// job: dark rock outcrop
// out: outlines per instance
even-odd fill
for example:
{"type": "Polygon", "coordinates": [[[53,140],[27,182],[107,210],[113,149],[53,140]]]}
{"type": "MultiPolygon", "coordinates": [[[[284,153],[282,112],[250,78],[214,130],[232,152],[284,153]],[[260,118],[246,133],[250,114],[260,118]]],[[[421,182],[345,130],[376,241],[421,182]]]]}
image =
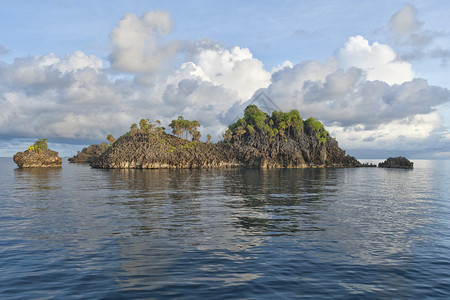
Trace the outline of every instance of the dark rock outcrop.
{"type": "Polygon", "coordinates": [[[378,167],[387,168],[395,168],[412,169],[414,163],[405,158],[405,157],[400,156],[398,157],[390,157],[386,160],[385,161],[378,164],[378,167]]]}
{"type": "Polygon", "coordinates": [[[230,142],[230,147],[237,159],[246,167],[269,168],[296,168],[319,167],[357,167],[362,165],[355,158],[345,154],[345,151],[339,148],[337,141],[329,136],[326,142],[321,143],[315,134],[304,132],[287,136],[279,136],[271,140],[266,137],[260,132],[256,132],[252,134],[244,134],[241,138],[233,137],[230,142]]]}
{"type": "Polygon", "coordinates": [[[24,152],[20,152],[16,153],[13,157],[14,162],[16,163],[19,168],[27,168],[40,167],[38,168],[47,167],[61,167],[62,163],[62,158],[58,157],[58,152],[47,149],[40,151],[27,150],[24,152]]]}
{"type": "Polygon", "coordinates": [[[330,137],[324,142],[320,142],[313,131],[310,135],[302,130],[302,134],[282,137],[270,140],[260,132],[249,133],[241,136],[233,136],[230,141],[215,144],[189,141],[167,134],[151,135],[144,133],[127,134],[119,139],[100,156],[91,161],[91,166],[97,168],[142,168],[146,169],[165,168],[221,168],[238,167],[261,168],[297,168],[320,167],[360,167],[364,166],[353,157],[346,155],[344,150],[339,147],[337,141],[330,137]]]}
{"type": "Polygon", "coordinates": [[[106,143],[102,143],[100,144],[94,144],[82,149],[81,151],[78,151],[77,155],[73,156],[74,157],[67,159],[72,163],[91,163],[97,160],[102,154],[104,152],[108,149],[109,145],[106,143]]]}
{"type": "Polygon", "coordinates": [[[129,133],[121,137],[99,157],[92,162],[91,166],[97,168],[124,168],[157,169],[192,168],[223,168],[240,166],[240,164],[235,158],[230,150],[228,145],[222,143],[216,144],[208,144],[200,142],[192,142],[170,135],[163,133],[156,135],[140,132],[133,134],[129,133]]]}

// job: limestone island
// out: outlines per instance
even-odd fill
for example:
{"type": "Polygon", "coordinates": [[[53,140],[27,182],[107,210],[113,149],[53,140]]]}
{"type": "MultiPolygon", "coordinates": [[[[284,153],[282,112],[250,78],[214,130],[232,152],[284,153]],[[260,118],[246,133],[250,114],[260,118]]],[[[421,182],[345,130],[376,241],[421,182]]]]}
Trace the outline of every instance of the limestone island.
{"type": "Polygon", "coordinates": [[[401,156],[397,157],[390,157],[386,160],[384,162],[380,162],[378,165],[378,167],[385,168],[393,168],[412,169],[414,164],[414,163],[410,161],[406,158],[401,156]]]}
{"type": "Polygon", "coordinates": [[[338,142],[325,130],[321,122],[313,118],[303,120],[296,109],[286,113],[275,111],[270,115],[262,111],[255,105],[249,105],[245,110],[243,117],[230,125],[228,129],[223,135],[224,140],[217,143],[210,143],[211,135],[208,135],[207,143],[199,141],[201,135],[197,128],[201,125],[196,121],[189,121],[180,116],[169,125],[172,130],[172,134],[167,134],[157,120],[154,125],[147,119],[140,120],[138,129],[137,124],[132,124],[131,130],[116,140],[109,134],[107,138],[110,143],[100,155],[93,149],[99,145],[93,145],[84,149],[71,159],[72,162],[90,162],[91,167],[98,168],[174,169],[179,168],[230,168],[235,167],[258,168],[303,168],[326,167],[362,167],[366,166],[353,157],[348,155],[338,146],[338,142]]]}
{"type": "Polygon", "coordinates": [[[104,143],[91,145],[88,147],[84,148],[80,151],[78,151],[77,155],[73,156],[73,157],[68,159],[69,162],[76,163],[90,163],[92,162],[100,156],[109,146],[107,143],[103,142],[104,143]]]}
{"type": "Polygon", "coordinates": [[[57,167],[61,167],[62,163],[62,158],[58,157],[58,152],[48,149],[47,139],[38,139],[33,145],[29,146],[25,152],[19,152],[14,155],[13,159],[19,168],[36,168],[34,167],[42,168],[57,167]]]}

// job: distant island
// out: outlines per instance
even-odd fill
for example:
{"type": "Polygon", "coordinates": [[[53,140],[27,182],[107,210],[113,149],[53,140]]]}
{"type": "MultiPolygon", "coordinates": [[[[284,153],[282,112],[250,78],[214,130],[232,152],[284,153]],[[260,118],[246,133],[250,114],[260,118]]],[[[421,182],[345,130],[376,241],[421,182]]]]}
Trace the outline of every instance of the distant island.
{"type": "Polygon", "coordinates": [[[351,167],[374,166],[360,163],[356,158],[348,155],[338,146],[338,142],[327,133],[321,122],[313,118],[303,120],[297,110],[286,112],[275,111],[270,115],[262,111],[255,105],[250,105],[245,109],[244,116],[231,125],[223,135],[224,140],[217,143],[211,143],[209,134],[206,142],[199,142],[201,135],[197,128],[201,125],[196,121],[186,120],[181,116],[171,122],[172,134],[167,134],[158,120],[154,124],[147,119],[140,120],[139,125],[133,124],[128,132],[116,140],[109,134],[107,138],[110,144],[91,145],[69,160],[73,162],[89,162],[93,168],[136,168],[140,169],[181,168],[227,168],[236,167],[259,168],[303,168],[326,167],[351,167]]]}
{"type": "Polygon", "coordinates": [[[414,163],[405,158],[405,157],[400,156],[398,157],[390,157],[386,160],[384,162],[380,162],[378,165],[378,167],[383,168],[395,168],[408,169],[412,169],[414,164],[414,163]]]}

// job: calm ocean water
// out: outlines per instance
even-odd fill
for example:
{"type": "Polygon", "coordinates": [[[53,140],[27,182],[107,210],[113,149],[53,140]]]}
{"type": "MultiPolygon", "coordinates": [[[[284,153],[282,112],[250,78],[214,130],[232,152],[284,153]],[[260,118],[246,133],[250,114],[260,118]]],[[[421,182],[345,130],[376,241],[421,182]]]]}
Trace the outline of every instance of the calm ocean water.
{"type": "Polygon", "coordinates": [[[399,299],[450,298],[450,161],[435,161],[415,160],[415,170],[366,168],[348,169],[255,170],[251,169],[216,170],[100,170],[64,161],[62,169],[17,169],[11,158],[0,158],[0,299],[114,299],[118,298],[237,299],[309,298],[358,299],[399,299]]]}

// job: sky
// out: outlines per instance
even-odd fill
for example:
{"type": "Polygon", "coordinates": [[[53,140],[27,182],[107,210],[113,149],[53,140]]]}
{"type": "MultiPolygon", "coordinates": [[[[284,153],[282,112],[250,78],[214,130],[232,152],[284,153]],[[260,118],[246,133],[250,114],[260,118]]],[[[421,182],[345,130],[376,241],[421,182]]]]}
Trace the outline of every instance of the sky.
{"type": "Polygon", "coordinates": [[[118,137],[127,132],[132,124],[143,118],[161,121],[164,127],[181,115],[186,119],[199,121],[203,141],[209,133],[217,142],[226,129],[262,91],[284,112],[296,108],[304,119],[314,117],[321,121],[343,149],[358,158],[380,158],[402,155],[412,158],[450,159],[450,38],[450,1],[398,1],[394,0],[364,1],[343,0],[323,1],[215,1],[193,0],[182,1],[92,0],[70,1],[55,0],[19,1],[0,1],[0,156],[8,157],[23,150],[39,138],[47,138],[51,149],[58,151],[61,156],[69,157],[88,145],[105,141],[108,134],[118,137]]]}

